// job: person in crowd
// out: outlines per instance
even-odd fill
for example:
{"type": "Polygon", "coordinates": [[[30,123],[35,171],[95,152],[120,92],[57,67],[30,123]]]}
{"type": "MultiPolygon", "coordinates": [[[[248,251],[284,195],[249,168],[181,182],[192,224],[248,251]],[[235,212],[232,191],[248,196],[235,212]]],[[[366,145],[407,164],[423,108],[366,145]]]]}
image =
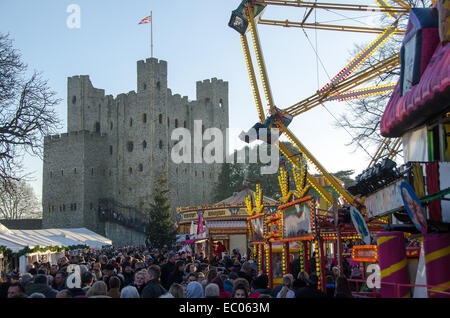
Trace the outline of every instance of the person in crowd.
{"type": "Polygon", "coordinates": [[[238,283],[234,288],[232,295],[232,298],[248,298],[248,293],[249,291],[246,285],[244,284],[238,283]]]}
{"type": "Polygon", "coordinates": [[[29,284],[25,290],[26,294],[30,295],[34,293],[41,293],[47,298],[56,298],[56,295],[58,291],[48,286],[47,276],[43,274],[39,274],[34,277],[33,282],[34,283],[29,284]]]}
{"type": "Polygon", "coordinates": [[[326,298],[326,295],[321,291],[317,288],[318,284],[318,277],[314,274],[309,276],[307,280],[307,286],[302,288],[297,289],[295,293],[295,298],[326,298]]]}
{"type": "Polygon", "coordinates": [[[206,278],[206,284],[208,284],[212,282],[212,280],[218,276],[217,270],[215,268],[211,268],[207,273],[206,278]]]}
{"type": "Polygon", "coordinates": [[[233,287],[234,281],[238,278],[239,278],[238,274],[235,272],[230,272],[227,277],[228,278],[224,280],[224,287],[225,291],[229,292],[231,295],[233,291],[233,287]]]}
{"type": "Polygon", "coordinates": [[[140,298],[140,295],[136,287],[134,286],[128,285],[130,286],[126,286],[121,290],[120,294],[120,298],[140,298]]]}
{"type": "Polygon", "coordinates": [[[7,298],[25,298],[28,296],[22,286],[19,282],[14,282],[9,285],[8,291],[7,298]]]}
{"type": "Polygon", "coordinates": [[[105,282],[103,281],[96,281],[88,291],[86,295],[89,298],[109,298],[111,297],[107,296],[107,286],[105,282]]]}
{"type": "Polygon", "coordinates": [[[297,277],[301,270],[300,257],[301,256],[298,256],[291,262],[290,267],[290,272],[293,276],[295,278],[297,277]]]}
{"type": "Polygon", "coordinates": [[[252,271],[252,264],[247,261],[245,261],[242,265],[242,267],[238,274],[240,278],[245,278],[248,282],[250,285],[252,281],[252,275],[251,277],[252,271]]]}
{"type": "Polygon", "coordinates": [[[186,292],[186,298],[204,298],[204,293],[203,286],[198,282],[191,282],[187,285],[186,292]]]}
{"type": "Polygon", "coordinates": [[[307,272],[303,271],[298,274],[297,279],[294,280],[293,287],[294,290],[298,290],[299,289],[307,286],[307,282],[309,278],[309,274],[307,272]]]}
{"type": "Polygon", "coordinates": [[[107,293],[107,296],[109,296],[112,298],[120,298],[121,294],[120,291],[121,283],[120,279],[116,276],[112,276],[109,280],[109,289],[107,293]]]}
{"type": "Polygon", "coordinates": [[[215,278],[210,282],[216,284],[219,288],[219,298],[231,298],[232,294],[230,292],[226,291],[224,287],[224,283],[223,279],[219,276],[215,278]]]}
{"type": "Polygon", "coordinates": [[[72,298],[71,292],[67,289],[62,289],[64,290],[59,291],[56,296],[56,298],[72,298]]]}
{"type": "Polygon", "coordinates": [[[175,271],[176,267],[176,253],[175,253],[171,251],[167,256],[167,263],[164,264],[160,266],[161,272],[161,284],[165,289],[169,289],[170,288],[169,281],[169,277],[172,272],[175,271]]]}
{"type": "Polygon", "coordinates": [[[131,263],[127,262],[122,265],[122,274],[124,278],[124,283],[123,281],[124,286],[127,286],[132,284],[134,280],[134,272],[131,266],[131,263]]]}
{"type": "Polygon", "coordinates": [[[249,298],[258,298],[261,294],[265,294],[270,295],[272,292],[272,290],[268,288],[269,283],[269,279],[267,275],[265,274],[260,274],[253,280],[251,284],[252,292],[249,296],[249,298]]]}
{"type": "Polygon", "coordinates": [[[145,278],[147,274],[147,270],[143,269],[144,270],[141,270],[135,274],[134,285],[137,289],[139,293],[140,294],[141,294],[143,289],[145,286],[145,278]]]}
{"type": "Polygon", "coordinates": [[[339,276],[336,281],[336,287],[334,297],[337,298],[351,298],[353,297],[352,294],[347,278],[343,276],[339,276]]]}
{"type": "Polygon", "coordinates": [[[205,291],[205,298],[219,298],[220,292],[219,286],[217,284],[213,283],[210,283],[206,286],[205,291]]]}
{"type": "Polygon", "coordinates": [[[295,298],[295,293],[292,289],[293,281],[291,277],[286,275],[285,275],[282,280],[282,289],[278,293],[276,297],[277,298],[295,298]]]}
{"type": "Polygon", "coordinates": [[[157,265],[153,265],[147,270],[146,274],[145,279],[146,286],[143,289],[141,295],[142,298],[157,298],[162,295],[166,293],[167,293],[167,291],[160,283],[161,270],[159,266],[157,265]]]}
{"type": "Polygon", "coordinates": [[[215,248],[214,252],[220,261],[221,258],[222,260],[222,256],[223,252],[226,252],[226,248],[225,247],[222,243],[222,242],[219,241],[216,248],[215,248]]]}
{"type": "Polygon", "coordinates": [[[93,273],[88,271],[87,271],[81,274],[81,287],[85,293],[87,292],[94,282],[95,277],[93,273]]]}
{"type": "Polygon", "coordinates": [[[185,287],[180,284],[175,283],[173,284],[172,284],[169,290],[169,293],[175,298],[185,298],[185,287]]]}
{"type": "Polygon", "coordinates": [[[66,288],[66,284],[67,272],[62,270],[61,270],[56,273],[55,277],[52,288],[58,291],[62,291],[61,290],[66,288]]]}
{"type": "Polygon", "coordinates": [[[335,281],[332,275],[327,275],[326,277],[326,281],[327,297],[329,298],[333,298],[335,294],[335,281]]]}
{"type": "Polygon", "coordinates": [[[174,283],[180,284],[183,282],[183,278],[185,269],[185,265],[183,260],[177,260],[175,264],[175,270],[171,273],[170,274],[167,283],[168,286],[170,286],[174,283]]]}

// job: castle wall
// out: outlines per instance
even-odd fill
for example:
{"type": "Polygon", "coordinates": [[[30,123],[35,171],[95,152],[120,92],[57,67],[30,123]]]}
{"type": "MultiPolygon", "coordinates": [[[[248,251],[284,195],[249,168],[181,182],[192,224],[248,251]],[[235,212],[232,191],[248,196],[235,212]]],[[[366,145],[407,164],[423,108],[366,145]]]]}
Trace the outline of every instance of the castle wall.
{"type": "MultiPolygon", "coordinates": [[[[178,206],[196,205],[213,202],[213,190],[220,171],[221,164],[189,163],[175,164],[171,159],[172,148],[177,141],[171,141],[170,137],[174,129],[186,126],[194,137],[194,120],[202,120],[204,128],[216,127],[222,130],[224,136],[228,123],[228,83],[215,79],[197,82],[197,100],[189,101],[187,97],[172,93],[167,86],[167,62],[152,58],[137,62],[137,90],[114,97],[109,95],[105,97],[105,90],[94,88],[88,76],[76,76],[68,78],[68,134],[46,137],[44,151],[43,204],[44,208],[43,227],[86,227],[112,239],[127,240],[130,230],[116,224],[100,223],[97,217],[99,199],[110,198],[128,206],[133,206],[141,210],[147,209],[152,199],[153,188],[164,170],[167,174],[174,217],[178,206]],[[67,203],[77,202],[77,211],[67,211],[67,203]],[[62,204],[66,204],[66,212],[58,207],[62,204]],[[69,171],[58,176],[60,170],[69,171]],[[78,173],[72,173],[76,167],[78,173]]],[[[133,239],[140,240],[137,235],[133,239]]]]}

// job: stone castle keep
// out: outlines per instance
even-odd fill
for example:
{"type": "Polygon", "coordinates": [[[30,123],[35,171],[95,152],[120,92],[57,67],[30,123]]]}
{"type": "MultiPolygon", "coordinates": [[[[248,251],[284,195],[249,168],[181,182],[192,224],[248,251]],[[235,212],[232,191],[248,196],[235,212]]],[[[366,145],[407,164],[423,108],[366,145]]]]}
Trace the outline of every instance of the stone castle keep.
{"type": "Polygon", "coordinates": [[[192,101],[171,92],[167,85],[167,62],[152,58],[137,62],[137,92],[133,91],[113,97],[101,89],[94,88],[88,76],[76,76],[68,78],[68,132],[60,135],[47,136],[44,141],[43,196],[43,228],[68,228],[85,227],[111,239],[115,245],[140,244],[144,242],[144,234],[113,222],[104,221],[99,218],[99,204],[106,201],[117,209],[126,207],[126,211],[144,211],[152,200],[152,190],[163,170],[167,173],[173,211],[179,206],[196,205],[213,202],[213,189],[221,168],[221,164],[191,163],[174,164],[170,158],[171,148],[179,141],[171,141],[171,133],[175,128],[184,127],[190,130],[193,137],[194,120],[202,120],[203,129],[213,127],[221,129],[224,134],[229,125],[228,108],[228,83],[217,79],[196,82],[196,100],[192,101]]]}

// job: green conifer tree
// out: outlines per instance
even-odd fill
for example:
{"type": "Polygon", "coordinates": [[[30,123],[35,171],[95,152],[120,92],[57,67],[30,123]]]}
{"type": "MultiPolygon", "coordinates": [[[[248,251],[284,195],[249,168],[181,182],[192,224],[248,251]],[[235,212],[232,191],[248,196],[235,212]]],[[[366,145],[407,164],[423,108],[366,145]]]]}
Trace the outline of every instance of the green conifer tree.
{"type": "Polygon", "coordinates": [[[170,247],[174,242],[176,238],[176,230],[171,215],[171,211],[172,209],[169,197],[170,190],[168,188],[168,182],[165,173],[162,173],[153,190],[153,202],[149,204],[148,217],[148,232],[146,241],[147,245],[153,248],[160,248],[166,245],[170,247]]]}

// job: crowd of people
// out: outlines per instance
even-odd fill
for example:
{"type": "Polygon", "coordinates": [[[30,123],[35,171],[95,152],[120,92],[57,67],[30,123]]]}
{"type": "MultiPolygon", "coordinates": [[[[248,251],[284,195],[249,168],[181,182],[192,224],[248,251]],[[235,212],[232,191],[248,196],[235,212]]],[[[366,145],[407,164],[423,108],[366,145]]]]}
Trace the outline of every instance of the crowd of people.
{"type": "Polygon", "coordinates": [[[264,273],[258,271],[257,264],[252,260],[247,260],[235,249],[231,255],[223,254],[220,250],[210,261],[201,254],[196,254],[189,251],[175,251],[165,247],[161,249],[152,249],[133,247],[125,247],[79,252],[74,255],[67,254],[59,259],[56,264],[50,264],[44,260],[27,265],[25,273],[11,272],[0,282],[0,298],[299,298],[352,297],[350,288],[345,276],[335,267],[327,275],[327,294],[317,288],[319,279],[316,274],[297,270],[296,261],[292,262],[291,273],[284,276],[281,285],[269,289],[269,277],[264,273]]]}

